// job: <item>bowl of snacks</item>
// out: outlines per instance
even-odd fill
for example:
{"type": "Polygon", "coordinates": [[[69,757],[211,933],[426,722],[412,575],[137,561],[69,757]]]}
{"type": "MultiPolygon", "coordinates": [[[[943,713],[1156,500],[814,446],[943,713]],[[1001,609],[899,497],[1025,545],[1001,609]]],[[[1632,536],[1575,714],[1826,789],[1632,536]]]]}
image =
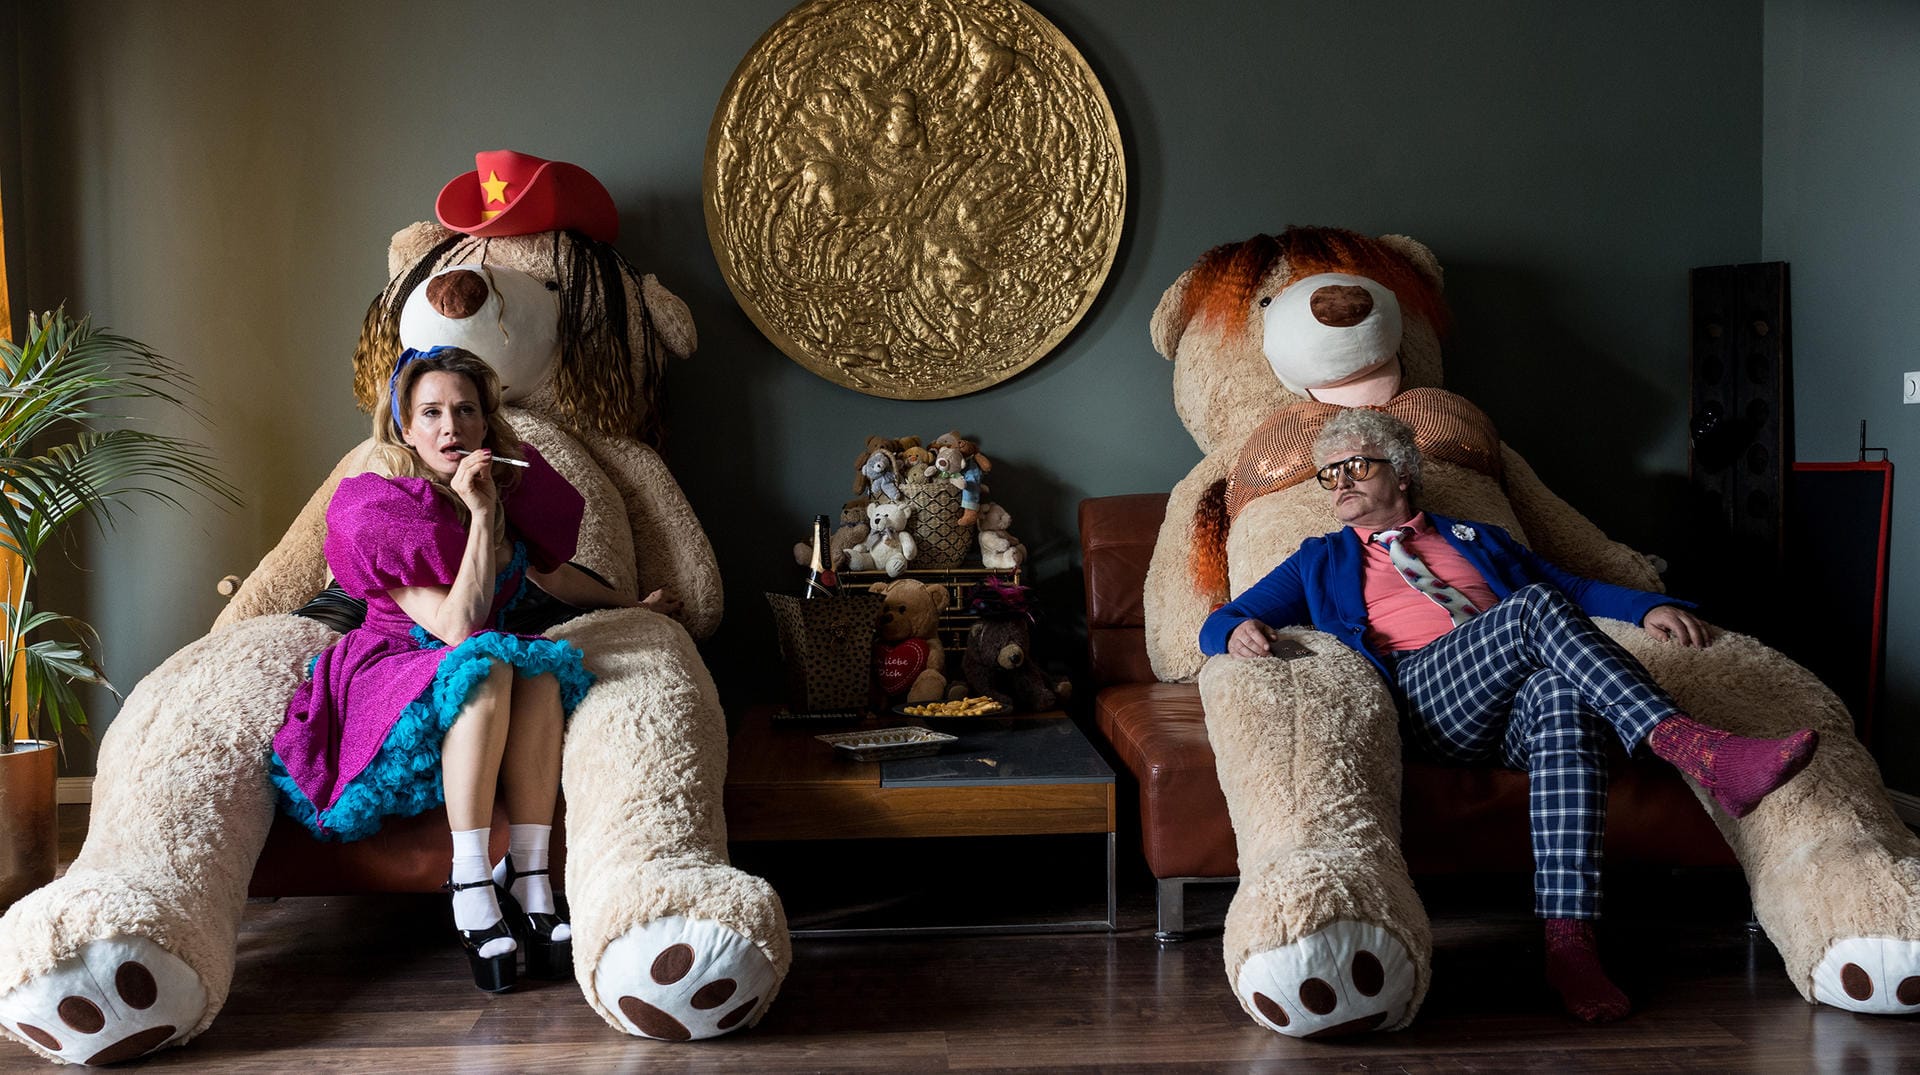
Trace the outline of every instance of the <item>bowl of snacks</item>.
{"type": "Polygon", "coordinates": [[[990,697],[984,696],[976,696],[952,700],[904,704],[893,707],[893,712],[902,716],[926,719],[944,719],[995,716],[1006,712],[1008,707],[990,697]]]}

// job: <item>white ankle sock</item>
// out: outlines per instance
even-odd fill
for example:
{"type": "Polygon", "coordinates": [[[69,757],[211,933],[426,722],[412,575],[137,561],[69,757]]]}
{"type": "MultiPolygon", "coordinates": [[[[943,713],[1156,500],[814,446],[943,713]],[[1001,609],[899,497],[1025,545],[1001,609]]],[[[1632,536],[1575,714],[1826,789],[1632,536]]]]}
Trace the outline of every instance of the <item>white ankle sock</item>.
{"type": "MultiPolygon", "coordinates": [[[[457,884],[489,880],[487,847],[490,830],[489,829],[452,830],[453,854],[451,880],[457,884]]],[[[484,929],[499,921],[501,915],[492,885],[477,886],[453,892],[453,911],[457,928],[468,931],[484,929]]],[[[489,941],[480,951],[481,956],[490,958],[516,950],[517,944],[510,937],[489,941]]]]}
{"type": "MultiPolygon", "coordinates": [[[[547,869],[550,865],[551,825],[525,824],[511,824],[510,830],[509,856],[516,871],[523,874],[531,870],[547,869]]],[[[556,913],[550,874],[516,877],[509,892],[527,914],[556,913]]],[[[507,877],[506,860],[502,861],[493,868],[495,883],[504,884],[507,877]]],[[[563,925],[555,929],[554,940],[570,939],[570,928],[563,925]]]]}

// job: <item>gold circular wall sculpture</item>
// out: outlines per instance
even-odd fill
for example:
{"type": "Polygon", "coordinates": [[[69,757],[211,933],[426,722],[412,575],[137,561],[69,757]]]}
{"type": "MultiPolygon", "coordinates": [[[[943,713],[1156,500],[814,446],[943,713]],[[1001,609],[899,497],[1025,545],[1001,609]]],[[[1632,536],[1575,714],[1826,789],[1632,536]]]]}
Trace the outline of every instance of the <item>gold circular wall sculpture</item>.
{"type": "Polygon", "coordinates": [[[1050,22],[1019,0],[813,0],[794,9],[762,36],[733,73],[709,129],[703,188],[708,235],[726,282],[749,317],[786,355],[821,377],[871,395],[901,399],[949,398],[985,389],[1031,366],[1058,344],[1088,310],[1108,275],[1122,234],[1126,169],[1117,124],[1103,90],[1080,55],[1050,22]]]}

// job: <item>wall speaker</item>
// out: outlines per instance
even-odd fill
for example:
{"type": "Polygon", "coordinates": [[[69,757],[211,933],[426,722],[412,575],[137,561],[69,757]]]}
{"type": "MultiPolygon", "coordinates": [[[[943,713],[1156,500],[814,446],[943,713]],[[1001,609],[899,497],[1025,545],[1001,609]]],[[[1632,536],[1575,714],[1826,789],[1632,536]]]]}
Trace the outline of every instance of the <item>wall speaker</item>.
{"type": "Polygon", "coordinates": [[[1787,262],[1762,263],[1696,268],[1691,272],[1690,471],[1703,596],[1711,603],[1714,620],[1765,636],[1785,620],[1779,609],[1758,598],[1756,580],[1771,578],[1784,564],[1784,521],[1792,464],[1791,343],[1787,262]]]}

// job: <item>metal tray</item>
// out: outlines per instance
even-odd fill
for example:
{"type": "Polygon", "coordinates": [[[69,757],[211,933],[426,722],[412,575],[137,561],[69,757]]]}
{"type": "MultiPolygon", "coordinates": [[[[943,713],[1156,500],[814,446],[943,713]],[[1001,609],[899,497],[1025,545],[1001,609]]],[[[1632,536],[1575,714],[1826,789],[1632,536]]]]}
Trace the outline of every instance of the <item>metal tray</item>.
{"type": "Polygon", "coordinates": [[[909,726],[818,735],[816,739],[848,754],[854,759],[868,761],[921,756],[937,753],[942,746],[957,740],[957,736],[919,727],[909,726]]]}

